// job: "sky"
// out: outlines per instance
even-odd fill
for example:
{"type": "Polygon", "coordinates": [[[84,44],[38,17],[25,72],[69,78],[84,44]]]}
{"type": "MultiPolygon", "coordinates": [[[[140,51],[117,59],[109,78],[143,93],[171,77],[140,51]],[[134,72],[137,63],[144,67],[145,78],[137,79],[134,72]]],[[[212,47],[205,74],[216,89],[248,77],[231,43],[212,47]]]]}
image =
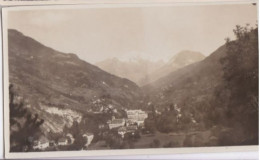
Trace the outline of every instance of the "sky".
{"type": "Polygon", "coordinates": [[[8,28],[17,30],[21,32],[25,35],[31,37],[45,45],[59,51],[66,53],[72,53],[76,54],[82,59],[93,64],[103,60],[115,57],[122,60],[127,60],[137,58],[141,58],[156,61],[162,60],[166,61],[182,50],[187,50],[196,51],[208,56],[219,47],[225,43],[224,39],[228,37],[234,40],[233,30],[237,24],[244,26],[248,23],[255,27],[257,20],[257,7],[251,4],[226,4],[224,5],[207,5],[173,6],[108,8],[80,8],[24,10],[8,11],[8,28]]]}

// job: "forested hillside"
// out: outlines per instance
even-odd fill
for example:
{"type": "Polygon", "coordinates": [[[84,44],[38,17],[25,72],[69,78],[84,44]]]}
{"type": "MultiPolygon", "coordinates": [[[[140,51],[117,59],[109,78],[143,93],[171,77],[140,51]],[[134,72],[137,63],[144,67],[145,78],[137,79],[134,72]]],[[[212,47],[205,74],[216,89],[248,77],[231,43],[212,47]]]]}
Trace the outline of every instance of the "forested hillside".
{"type": "MultiPolygon", "coordinates": [[[[151,114],[147,121],[147,125],[152,129],[156,128],[163,132],[169,132],[187,129],[199,130],[208,129],[215,127],[219,127],[223,128],[223,133],[216,134],[217,138],[223,137],[219,141],[220,145],[251,144],[258,144],[258,44],[258,29],[250,29],[246,27],[237,26],[234,32],[237,40],[231,41],[228,38],[226,43],[204,60],[181,69],[159,80],[152,84],[145,86],[146,93],[150,93],[149,97],[152,104],[150,110],[158,110],[163,114],[159,115],[151,114]],[[226,133],[225,129],[232,129],[226,133]],[[228,135],[232,137],[227,139],[228,135]],[[235,132],[234,136],[230,135],[235,132]]],[[[221,132],[220,128],[217,132],[221,132]]]]}

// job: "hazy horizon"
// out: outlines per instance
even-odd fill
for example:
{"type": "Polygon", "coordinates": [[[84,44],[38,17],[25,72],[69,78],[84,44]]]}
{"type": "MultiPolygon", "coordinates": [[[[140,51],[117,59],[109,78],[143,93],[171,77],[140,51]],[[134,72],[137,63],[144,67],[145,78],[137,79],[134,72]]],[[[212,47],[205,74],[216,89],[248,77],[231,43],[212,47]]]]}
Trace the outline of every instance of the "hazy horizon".
{"type": "Polygon", "coordinates": [[[236,25],[241,25],[250,24],[254,27],[257,22],[257,7],[250,4],[239,4],[233,5],[217,5],[173,6],[122,8],[103,8],[69,9],[28,10],[10,11],[8,15],[8,28],[15,29],[49,47],[62,52],[76,54],[82,59],[93,64],[111,58],[117,58],[121,60],[132,60],[136,57],[153,61],[168,60],[177,53],[183,50],[189,50],[199,52],[206,56],[210,54],[225,43],[225,37],[234,38],[233,31],[236,25]]]}

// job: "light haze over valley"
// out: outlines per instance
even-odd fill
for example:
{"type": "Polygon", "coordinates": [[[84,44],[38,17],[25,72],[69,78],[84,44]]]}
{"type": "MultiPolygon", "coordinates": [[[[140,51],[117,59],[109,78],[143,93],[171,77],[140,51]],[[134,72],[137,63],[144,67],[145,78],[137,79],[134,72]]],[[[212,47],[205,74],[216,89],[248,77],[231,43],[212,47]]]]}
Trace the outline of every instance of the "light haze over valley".
{"type": "Polygon", "coordinates": [[[54,151],[122,149],[200,147],[258,145],[258,113],[259,107],[258,96],[258,39],[257,10],[256,4],[197,5],[145,7],[77,8],[49,8],[34,10],[8,10],[8,55],[9,93],[9,106],[4,106],[9,109],[10,131],[10,152],[19,152],[54,151]]]}

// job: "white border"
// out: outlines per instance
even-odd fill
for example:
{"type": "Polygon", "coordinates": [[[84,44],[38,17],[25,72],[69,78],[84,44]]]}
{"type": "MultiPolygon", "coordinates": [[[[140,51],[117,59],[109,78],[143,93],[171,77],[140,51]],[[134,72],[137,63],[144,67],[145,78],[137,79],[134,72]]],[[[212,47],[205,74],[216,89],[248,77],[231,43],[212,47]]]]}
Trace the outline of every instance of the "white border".
{"type": "Polygon", "coordinates": [[[237,3],[235,4],[242,3],[250,3],[257,2],[257,0],[39,0],[35,1],[29,0],[0,0],[0,5],[5,6],[15,6],[34,5],[50,5],[65,4],[69,4],[73,5],[78,4],[110,4],[129,3],[141,4],[148,3],[146,4],[153,3],[161,4],[164,3],[217,3],[237,3]]]}
{"type": "Polygon", "coordinates": [[[115,0],[113,3],[107,4],[100,3],[100,4],[93,3],[86,5],[64,5],[60,6],[56,5],[52,6],[25,6],[2,8],[3,28],[3,71],[4,75],[3,79],[4,85],[3,84],[4,90],[4,121],[5,151],[5,158],[38,158],[42,157],[49,158],[57,157],[94,156],[134,155],[141,155],[150,154],[148,155],[163,154],[190,153],[198,153],[205,152],[203,153],[226,152],[238,152],[257,151],[259,146],[245,146],[223,147],[211,147],[177,148],[169,148],[147,149],[130,149],[112,150],[78,151],[61,151],[41,152],[19,153],[10,153],[9,150],[9,120],[9,99],[8,88],[9,84],[8,79],[8,44],[7,19],[9,11],[19,10],[54,9],[65,9],[100,8],[107,8],[130,7],[148,7],[152,6],[187,5],[208,5],[210,1],[210,5],[215,4],[215,5],[230,4],[236,4],[257,2],[258,1],[245,0],[236,2],[224,1],[216,3],[211,0],[204,0],[204,1],[199,3],[189,3],[185,0],[185,2],[180,2],[176,3],[176,0],[154,0],[150,3],[146,3],[147,0],[143,4],[129,3],[119,3],[115,0]],[[162,1],[167,1],[167,3],[157,3],[162,1]],[[202,3],[205,1],[208,3],[202,3]]]}
{"type": "MultiPolygon", "coordinates": [[[[0,73],[1,77],[0,75],[0,92],[1,90],[0,97],[0,105],[3,106],[4,106],[3,103],[3,63],[2,63],[3,61],[2,56],[3,58],[2,37],[2,14],[0,14],[1,15],[0,20],[0,38],[1,36],[0,41],[0,64],[1,68],[0,73]]],[[[0,158],[3,158],[4,154],[4,129],[3,129],[4,127],[3,118],[4,120],[3,116],[3,112],[4,108],[2,107],[0,110],[0,123],[1,121],[0,126],[0,158]]]]}

